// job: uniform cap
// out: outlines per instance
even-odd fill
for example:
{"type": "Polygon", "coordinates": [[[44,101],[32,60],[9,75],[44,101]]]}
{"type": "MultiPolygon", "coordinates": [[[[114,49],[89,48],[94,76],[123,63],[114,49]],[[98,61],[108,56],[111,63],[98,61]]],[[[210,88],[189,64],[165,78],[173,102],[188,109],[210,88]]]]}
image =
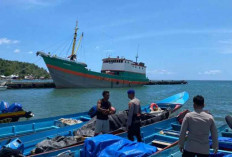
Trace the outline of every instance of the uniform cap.
{"type": "Polygon", "coordinates": [[[132,89],[131,89],[126,92],[129,94],[135,94],[135,91],[132,89]]]}

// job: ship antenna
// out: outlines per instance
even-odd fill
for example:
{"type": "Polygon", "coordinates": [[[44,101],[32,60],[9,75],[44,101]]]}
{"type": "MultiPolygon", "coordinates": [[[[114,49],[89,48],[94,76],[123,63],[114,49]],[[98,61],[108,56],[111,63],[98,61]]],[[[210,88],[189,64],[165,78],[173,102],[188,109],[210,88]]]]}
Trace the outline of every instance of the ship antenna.
{"type": "Polygon", "coordinates": [[[136,64],[139,56],[138,55],[139,48],[139,44],[138,43],[137,52],[136,59],[136,64]]]}
{"type": "Polygon", "coordinates": [[[78,26],[78,21],[76,21],[76,24],[74,36],[72,49],[72,53],[71,56],[75,55],[74,54],[75,47],[77,34],[78,26]]]}

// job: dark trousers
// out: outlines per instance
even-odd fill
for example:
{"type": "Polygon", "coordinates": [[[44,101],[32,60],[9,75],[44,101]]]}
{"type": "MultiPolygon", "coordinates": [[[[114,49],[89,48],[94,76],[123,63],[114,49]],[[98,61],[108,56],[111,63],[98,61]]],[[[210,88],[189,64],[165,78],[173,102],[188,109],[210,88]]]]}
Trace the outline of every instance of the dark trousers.
{"type": "Polygon", "coordinates": [[[209,154],[203,154],[197,153],[189,152],[185,150],[184,151],[182,155],[182,157],[196,157],[194,156],[201,157],[209,157],[209,154]]]}
{"type": "Polygon", "coordinates": [[[138,120],[132,121],[132,125],[128,128],[128,139],[132,141],[134,141],[134,136],[136,136],[138,142],[142,142],[142,140],[140,128],[140,119],[136,119],[138,120]]]}

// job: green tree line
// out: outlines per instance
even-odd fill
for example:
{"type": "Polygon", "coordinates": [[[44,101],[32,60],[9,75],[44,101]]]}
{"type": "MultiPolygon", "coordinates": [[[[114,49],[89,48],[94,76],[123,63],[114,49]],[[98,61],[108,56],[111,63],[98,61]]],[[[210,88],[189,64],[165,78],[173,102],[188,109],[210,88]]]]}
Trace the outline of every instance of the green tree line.
{"type": "Polygon", "coordinates": [[[15,75],[19,75],[19,78],[23,78],[28,75],[32,75],[34,78],[38,78],[42,77],[46,78],[50,78],[50,76],[48,72],[43,68],[41,68],[34,64],[30,63],[14,61],[5,60],[0,58],[0,75],[2,75],[9,76],[13,74],[15,75]]]}

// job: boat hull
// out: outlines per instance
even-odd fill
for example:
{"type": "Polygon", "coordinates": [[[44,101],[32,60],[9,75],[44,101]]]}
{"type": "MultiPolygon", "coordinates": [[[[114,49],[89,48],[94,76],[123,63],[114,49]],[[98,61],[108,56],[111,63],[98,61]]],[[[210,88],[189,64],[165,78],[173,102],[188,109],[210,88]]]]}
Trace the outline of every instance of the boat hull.
{"type": "Polygon", "coordinates": [[[72,74],[68,73],[52,68],[48,68],[52,78],[56,86],[56,88],[111,88],[130,87],[135,87],[143,85],[144,84],[137,84],[119,83],[111,81],[107,81],[99,79],[89,78],[72,74]]]}
{"type": "Polygon", "coordinates": [[[7,88],[7,86],[0,86],[0,91],[6,90],[7,88]]]}

